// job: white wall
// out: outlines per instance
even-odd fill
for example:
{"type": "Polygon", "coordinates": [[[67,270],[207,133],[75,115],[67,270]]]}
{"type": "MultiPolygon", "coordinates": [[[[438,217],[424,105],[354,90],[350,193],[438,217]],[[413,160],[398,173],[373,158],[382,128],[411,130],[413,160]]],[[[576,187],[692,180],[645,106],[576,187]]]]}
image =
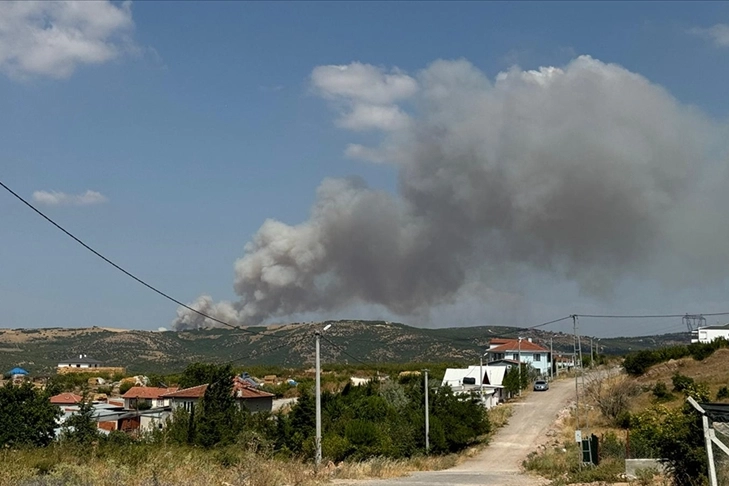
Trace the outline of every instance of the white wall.
{"type": "Polygon", "coordinates": [[[700,343],[708,343],[720,337],[724,337],[725,339],[729,339],[729,329],[720,329],[698,328],[698,339],[700,343]]]}

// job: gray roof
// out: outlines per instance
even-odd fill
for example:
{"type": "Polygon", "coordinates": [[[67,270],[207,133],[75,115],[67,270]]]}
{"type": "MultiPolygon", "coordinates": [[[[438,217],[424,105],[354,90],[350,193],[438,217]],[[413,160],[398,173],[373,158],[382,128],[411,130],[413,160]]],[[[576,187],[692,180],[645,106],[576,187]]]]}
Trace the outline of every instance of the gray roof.
{"type": "Polygon", "coordinates": [[[729,322],[728,324],[720,325],[708,326],[700,327],[699,330],[729,330],[729,322]]]}
{"type": "Polygon", "coordinates": [[[59,363],[78,364],[101,364],[102,362],[98,360],[88,357],[81,358],[77,357],[73,357],[68,359],[60,360],[59,363]]]}

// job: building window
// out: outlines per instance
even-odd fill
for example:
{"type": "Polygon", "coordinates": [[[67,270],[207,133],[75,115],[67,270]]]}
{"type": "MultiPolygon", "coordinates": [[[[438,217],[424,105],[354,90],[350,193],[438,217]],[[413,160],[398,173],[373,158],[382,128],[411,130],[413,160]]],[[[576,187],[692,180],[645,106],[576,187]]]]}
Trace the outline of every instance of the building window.
{"type": "Polygon", "coordinates": [[[534,354],[534,361],[537,362],[541,361],[541,355],[539,353],[535,353],[537,354],[534,354]]]}
{"type": "Polygon", "coordinates": [[[518,362],[519,358],[519,354],[518,353],[514,353],[513,356],[512,360],[517,360],[518,362]]]}

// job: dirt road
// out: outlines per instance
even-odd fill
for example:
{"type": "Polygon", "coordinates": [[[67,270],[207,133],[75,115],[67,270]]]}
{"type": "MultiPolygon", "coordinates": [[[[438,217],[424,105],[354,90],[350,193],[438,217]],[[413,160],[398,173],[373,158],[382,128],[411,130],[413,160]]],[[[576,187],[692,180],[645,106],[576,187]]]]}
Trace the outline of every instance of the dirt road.
{"type": "Polygon", "coordinates": [[[532,392],[522,401],[514,404],[514,412],[507,425],[498,431],[490,445],[478,455],[451,469],[441,471],[417,472],[407,477],[383,480],[345,481],[336,483],[361,486],[411,486],[440,485],[527,486],[547,484],[546,480],[521,473],[521,463],[531,451],[536,450],[539,445],[548,441],[547,432],[556,419],[559,412],[566,407],[574,395],[574,380],[561,380],[551,384],[551,389],[546,392],[532,392]]]}

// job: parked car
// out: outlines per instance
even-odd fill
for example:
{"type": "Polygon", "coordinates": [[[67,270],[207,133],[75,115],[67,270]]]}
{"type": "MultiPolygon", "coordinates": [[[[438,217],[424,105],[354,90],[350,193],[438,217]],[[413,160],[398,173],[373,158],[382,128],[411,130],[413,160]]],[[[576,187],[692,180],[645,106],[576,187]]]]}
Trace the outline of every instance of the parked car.
{"type": "Polygon", "coordinates": [[[549,389],[549,385],[547,381],[543,380],[536,380],[534,384],[534,388],[532,388],[536,391],[546,391],[549,389]]]}

